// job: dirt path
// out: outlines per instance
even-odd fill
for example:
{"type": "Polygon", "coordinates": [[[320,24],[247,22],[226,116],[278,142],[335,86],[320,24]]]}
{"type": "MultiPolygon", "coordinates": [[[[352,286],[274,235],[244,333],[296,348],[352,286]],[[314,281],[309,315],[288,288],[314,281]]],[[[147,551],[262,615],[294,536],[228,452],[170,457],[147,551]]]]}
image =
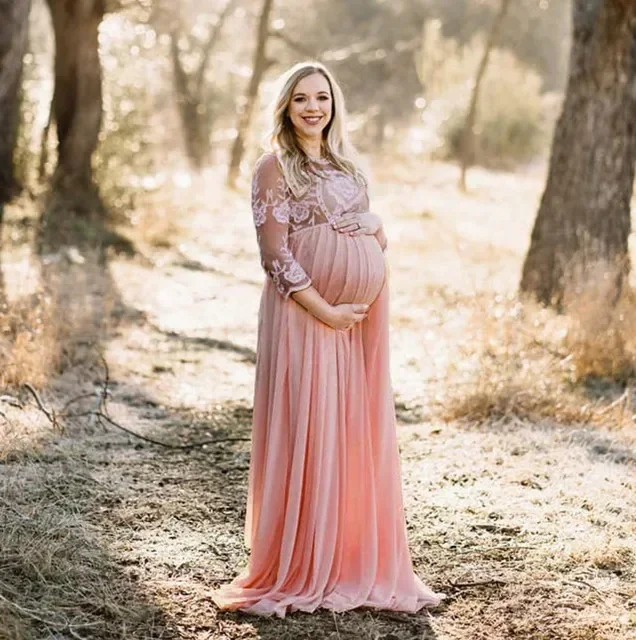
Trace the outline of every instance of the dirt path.
{"type": "MultiPolygon", "coordinates": [[[[447,367],[462,360],[471,310],[461,301],[484,291],[504,296],[515,288],[520,257],[541,180],[479,173],[479,188],[471,198],[458,197],[448,168],[441,167],[420,185],[382,183],[376,198],[378,210],[388,211],[392,289],[392,374],[395,388],[409,537],[416,569],[427,582],[451,596],[439,609],[412,616],[382,612],[296,614],[283,621],[217,613],[208,596],[209,589],[232,577],[246,559],[242,538],[249,452],[248,441],[221,442],[187,452],[157,447],[117,431],[83,430],[48,446],[44,453],[5,464],[5,499],[14,498],[25,517],[34,517],[39,503],[55,523],[72,517],[75,528],[65,544],[77,549],[72,576],[81,592],[95,579],[91,615],[96,624],[73,631],[50,624],[51,637],[232,639],[249,638],[288,640],[334,638],[474,640],[627,640],[636,637],[636,455],[633,436],[584,426],[559,426],[546,421],[534,424],[513,418],[479,423],[442,423],[435,407],[444,400],[447,367]],[[15,497],[27,479],[31,499],[15,497]]],[[[153,266],[137,260],[115,260],[110,269],[124,303],[141,313],[118,326],[105,351],[111,378],[110,408],[113,418],[147,436],[174,443],[249,436],[257,309],[262,281],[250,219],[244,201],[222,195],[213,211],[205,201],[210,189],[182,212],[183,236],[180,245],[152,253],[153,266]]]]}

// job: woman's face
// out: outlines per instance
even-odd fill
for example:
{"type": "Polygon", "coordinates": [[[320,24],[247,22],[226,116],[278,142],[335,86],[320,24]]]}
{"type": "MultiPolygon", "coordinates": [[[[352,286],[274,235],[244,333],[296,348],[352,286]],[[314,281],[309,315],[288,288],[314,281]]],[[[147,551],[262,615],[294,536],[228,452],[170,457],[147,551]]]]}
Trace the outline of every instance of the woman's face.
{"type": "Polygon", "coordinates": [[[300,80],[293,89],[288,109],[289,116],[297,136],[303,139],[322,138],[322,132],[329,123],[332,116],[333,101],[328,80],[321,73],[315,73],[300,80]]]}

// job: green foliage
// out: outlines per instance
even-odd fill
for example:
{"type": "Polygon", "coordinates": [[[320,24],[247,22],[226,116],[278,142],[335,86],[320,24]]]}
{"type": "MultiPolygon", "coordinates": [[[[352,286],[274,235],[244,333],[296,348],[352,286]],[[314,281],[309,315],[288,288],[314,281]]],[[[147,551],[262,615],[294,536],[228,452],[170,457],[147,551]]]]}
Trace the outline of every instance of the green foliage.
{"type": "MultiPolygon", "coordinates": [[[[490,64],[482,84],[475,130],[475,141],[473,163],[496,168],[511,168],[518,164],[531,160],[544,148],[546,141],[541,93],[541,80],[537,73],[524,66],[512,54],[495,49],[491,54],[490,64]]],[[[443,140],[443,155],[454,158],[458,156],[472,86],[466,82],[461,99],[452,102],[448,115],[441,127],[440,133],[443,140]]]]}
{"type": "MultiPolygon", "coordinates": [[[[554,91],[563,87],[566,74],[570,40],[570,2],[562,0],[513,0],[499,36],[498,45],[511,51],[520,61],[536,70],[542,78],[545,90],[554,91]]],[[[500,0],[452,0],[429,0],[427,19],[438,19],[442,22],[444,35],[455,39],[462,44],[468,43],[488,30],[500,5],[500,0]]]]}

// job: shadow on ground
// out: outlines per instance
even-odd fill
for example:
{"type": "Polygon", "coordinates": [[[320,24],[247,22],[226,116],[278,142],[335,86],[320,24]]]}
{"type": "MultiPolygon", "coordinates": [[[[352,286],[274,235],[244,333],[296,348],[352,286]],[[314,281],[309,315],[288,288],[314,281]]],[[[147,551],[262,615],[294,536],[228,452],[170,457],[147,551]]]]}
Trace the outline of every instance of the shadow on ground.
{"type": "Polygon", "coordinates": [[[120,500],[116,484],[106,485],[95,479],[90,468],[54,445],[37,456],[15,463],[0,464],[2,491],[0,515],[0,637],[4,640],[39,640],[46,638],[178,638],[160,607],[149,598],[132,573],[114,558],[104,541],[100,525],[100,516],[120,500]]]}

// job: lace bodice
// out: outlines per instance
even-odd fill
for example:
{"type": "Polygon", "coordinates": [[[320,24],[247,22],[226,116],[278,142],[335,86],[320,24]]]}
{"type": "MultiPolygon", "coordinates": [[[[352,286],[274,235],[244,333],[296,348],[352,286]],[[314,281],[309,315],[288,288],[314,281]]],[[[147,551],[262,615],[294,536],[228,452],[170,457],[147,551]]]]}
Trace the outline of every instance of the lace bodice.
{"type": "Polygon", "coordinates": [[[324,160],[314,161],[317,174],[312,185],[305,195],[298,199],[293,196],[286,183],[276,157],[272,152],[262,156],[255,165],[252,186],[252,210],[260,252],[262,266],[281,294],[286,298],[293,292],[301,290],[311,285],[311,279],[296,260],[289,248],[288,239],[290,235],[318,225],[330,224],[345,212],[364,212],[369,210],[369,201],[366,186],[359,184],[351,177],[324,160]]]}

